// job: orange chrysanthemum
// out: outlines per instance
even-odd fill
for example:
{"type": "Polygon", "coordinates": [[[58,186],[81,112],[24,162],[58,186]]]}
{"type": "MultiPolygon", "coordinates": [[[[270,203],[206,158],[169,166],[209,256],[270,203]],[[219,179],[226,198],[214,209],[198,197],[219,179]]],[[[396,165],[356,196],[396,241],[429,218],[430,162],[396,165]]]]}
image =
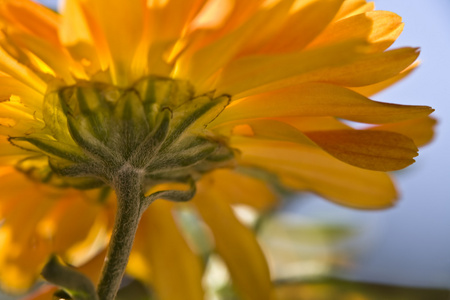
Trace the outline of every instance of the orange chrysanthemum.
{"type": "MultiPolygon", "coordinates": [[[[144,174],[147,191],[171,190],[181,184],[197,194],[187,205],[156,201],[144,214],[130,260],[129,273],[154,287],[161,299],[203,299],[202,262],[194,247],[188,243],[174,211],[188,209],[196,213],[212,234],[216,251],[226,263],[234,284],[243,299],[268,299],[272,289],[267,264],[254,236],[233,214],[232,204],[246,204],[261,212],[275,204],[274,185],[288,190],[313,192],[342,205],[366,209],[386,208],[394,204],[397,194],[387,171],[402,169],[414,162],[417,147],[431,140],[434,121],[427,117],[433,110],[424,106],[407,106],[377,102],[366,98],[401,79],[413,69],[419,52],[415,47],[387,50],[399,35],[403,27],[400,17],[390,12],[374,10],[373,4],[362,0],[243,0],[66,0],[60,15],[28,0],[0,0],[0,88],[0,174],[2,178],[0,245],[0,279],[4,287],[16,291],[25,290],[32,285],[50,254],[55,252],[74,265],[82,265],[104,249],[112,226],[115,202],[104,187],[111,183],[116,171],[125,165],[144,174]],[[356,129],[344,120],[368,124],[368,128],[356,129]]],[[[160,198],[172,198],[163,192],[160,198]]]]}

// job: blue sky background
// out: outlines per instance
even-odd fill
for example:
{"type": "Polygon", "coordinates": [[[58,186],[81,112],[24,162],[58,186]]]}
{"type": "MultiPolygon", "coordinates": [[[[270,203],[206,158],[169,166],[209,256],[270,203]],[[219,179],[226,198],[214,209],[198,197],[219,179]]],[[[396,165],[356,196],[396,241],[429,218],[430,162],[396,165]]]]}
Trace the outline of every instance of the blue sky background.
{"type": "MultiPolygon", "coordinates": [[[[377,9],[393,11],[401,15],[406,25],[403,34],[394,46],[421,46],[421,67],[407,79],[393,87],[373,97],[376,100],[396,103],[429,105],[436,109],[434,116],[439,120],[435,141],[430,145],[422,148],[415,164],[406,170],[396,174],[399,189],[402,195],[401,199],[395,208],[380,212],[365,212],[343,209],[318,198],[299,204],[293,204],[291,208],[302,209],[302,213],[316,217],[335,215],[353,220],[357,224],[361,224],[361,235],[370,235],[372,239],[369,246],[358,257],[359,262],[351,272],[347,272],[346,276],[365,280],[407,285],[445,287],[450,288],[450,160],[449,156],[450,142],[450,23],[450,0],[410,0],[406,1],[394,0],[374,0],[377,9]]],[[[40,1],[55,8],[55,0],[40,1]]]]}
{"type": "Polygon", "coordinates": [[[449,156],[450,142],[450,61],[449,57],[450,41],[450,0],[411,0],[407,1],[393,0],[374,0],[377,10],[385,10],[392,11],[402,16],[405,26],[404,31],[393,47],[410,46],[420,47],[422,64],[412,75],[396,85],[372,97],[374,100],[404,104],[428,105],[436,109],[434,116],[438,121],[435,139],[430,145],[421,148],[415,164],[395,174],[401,195],[401,199],[393,209],[379,212],[369,212],[353,211],[338,207],[316,197],[308,202],[295,204],[291,206],[304,214],[322,219],[332,218],[352,220],[359,230],[360,237],[371,236],[370,241],[359,254],[355,265],[344,273],[348,278],[402,285],[450,288],[450,160],[449,156]]]}

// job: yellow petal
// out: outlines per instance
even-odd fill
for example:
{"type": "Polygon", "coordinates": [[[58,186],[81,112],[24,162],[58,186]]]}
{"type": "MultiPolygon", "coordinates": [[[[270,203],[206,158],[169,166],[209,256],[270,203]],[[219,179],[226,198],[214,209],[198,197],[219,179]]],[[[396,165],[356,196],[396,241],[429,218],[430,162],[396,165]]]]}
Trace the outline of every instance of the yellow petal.
{"type": "Polygon", "coordinates": [[[27,190],[23,187],[23,193],[16,192],[15,198],[9,200],[20,202],[9,212],[0,228],[0,280],[2,288],[11,292],[23,292],[30,288],[36,279],[47,257],[51,252],[49,240],[41,239],[36,234],[35,229],[39,221],[47,212],[51,206],[50,200],[46,202],[40,197],[36,197],[36,190],[27,190]]]}
{"type": "MultiPolygon", "coordinates": [[[[197,16],[207,1],[208,0],[171,0],[164,3],[159,3],[153,0],[154,4],[148,7],[148,22],[147,24],[150,36],[148,38],[154,42],[156,40],[169,40],[180,37],[188,28],[193,19],[197,16]],[[170,24],[167,24],[167,20],[171,20],[170,24]]],[[[146,2],[152,2],[151,0],[146,2]]]]}
{"type": "Polygon", "coordinates": [[[271,191],[267,184],[262,181],[245,175],[234,170],[223,169],[219,169],[206,175],[214,184],[213,188],[221,194],[225,200],[232,204],[243,204],[248,205],[258,210],[266,210],[274,206],[277,199],[273,191],[271,191]]]}
{"type": "Polygon", "coordinates": [[[247,97],[231,103],[213,122],[210,127],[222,123],[243,119],[262,118],[285,117],[313,117],[332,116],[358,122],[371,123],[382,123],[395,122],[419,117],[428,115],[434,110],[429,107],[423,106],[411,106],[391,104],[373,101],[355,92],[349,90],[345,88],[333,85],[320,83],[311,83],[296,86],[258,95],[247,97]]]}
{"type": "MultiPolygon", "coordinates": [[[[84,2],[84,8],[88,10],[96,20],[106,42],[110,53],[113,79],[116,84],[121,85],[129,84],[135,80],[130,72],[130,67],[137,49],[142,39],[144,24],[144,16],[146,8],[146,0],[130,0],[125,2],[120,0],[103,1],[99,0],[95,0],[87,2],[86,0],[78,0],[84,2]]],[[[94,28],[96,26],[90,25],[94,28]]]]}
{"type": "Polygon", "coordinates": [[[4,49],[0,47],[0,71],[5,73],[31,88],[37,92],[43,95],[45,93],[47,86],[45,82],[35,73],[31,70],[25,66],[21,64],[14,58],[7,53],[4,49]]]}
{"type": "MultiPolygon", "coordinates": [[[[234,58],[258,29],[265,24],[270,22],[271,19],[276,17],[280,14],[287,14],[290,5],[294,0],[282,0],[276,7],[276,9],[272,9],[260,10],[248,20],[240,27],[228,34],[194,53],[188,51],[180,56],[175,67],[175,77],[185,78],[189,78],[192,83],[196,86],[202,86],[207,80],[211,76],[234,58]]],[[[202,92],[204,88],[200,88],[200,93],[202,92]]]]}
{"type": "Polygon", "coordinates": [[[285,141],[313,146],[315,145],[301,132],[296,128],[283,122],[277,120],[265,119],[259,119],[255,120],[248,120],[244,122],[233,122],[222,127],[220,133],[228,136],[232,135],[252,137],[262,139],[285,141]]]}
{"type": "Polygon", "coordinates": [[[388,48],[399,36],[403,28],[402,18],[394,13],[386,11],[374,11],[356,15],[333,23],[318,37],[308,46],[309,48],[331,44],[345,40],[358,38],[365,39],[372,44],[371,49],[373,52],[382,51],[388,48]]]}
{"type": "Polygon", "coordinates": [[[372,2],[368,2],[365,0],[347,0],[345,1],[344,1],[337,15],[336,16],[335,20],[338,20],[350,17],[359,14],[371,11],[375,10],[374,9],[374,3],[372,2]]]}
{"type": "Polygon", "coordinates": [[[325,71],[320,71],[309,74],[309,78],[296,78],[296,80],[304,80],[326,82],[345,86],[354,87],[363,86],[377,83],[393,77],[411,65],[417,58],[419,54],[419,50],[416,48],[410,48],[401,48],[380,53],[375,53],[367,56],[350,64],[347,64],[340,67],[331,67],[325,71]]]}
{"type": "Polygon", "coordinates": [[[174,205],[167,201],[160,200],[153,203],[144,214],[139,226],[128,269],[131,274],[136,275],[145,282],[152,285],[160,299],[165,299],[182,300],[186,299],[199,300],[203,299],[203,292],[201,284],[202,278],[202,268],[198,257],[189,247],[180,232],[174,219],[173,212],[174,205]]]}
{"type": "Polygon", "coordinates": [[[315,131],[332,130],[353,129],[350,126],[333,117],[285,117],[276,119],[280,121],[288,124],[298,129],[303,132],[308,131],[315,131]]]}
{"type": "Polygon", "coordinates": [[[364,96],[369,97],[387,88],[400,81],[411,74],[420,65],[419,61],[417,61],[398,74],[391,78],[377,83],[365,86],[351,88],[351,89],[364,96]]]}
{"type": "Polygon", "coordinates": [[[109,56],[105,38],[104,37],[93,18],[92,14],[88,14],[84,2],[79,0],[65,0],[62,6],[62,21],[59,32],[59,36],[62,43],[71,54],[74,59],[84,65],[85,69],[92,75],[103,69],[107,68],[109,64],[109,56]]]}
{"type": "Polygon", "coordinates": [[[413,157],[417,156],[417,148],[412,140],[404,135],[392,132],[384,131],[350,130],[338,130],[334,131],[327,131],[307,132],[306,135],[327,152],[339,159],[349,164],[363,168],[380,171],[390,171],[402,169],[414,162],[413,157]]]}
{"type": "Polygon", "coordinates": [[[395,188],[390,178],[386,173],[362,169],[352,166],[337,159],[317,147],[278,141],[259,140],[245,137],[234,137],[231,141],[233,146],[240,150],[241,154],[239,161],[241,165],[254,166],[275,173],[286,186],[298,190],[311,191],[342,205],[362,209],[379,209],[389,207],[393,205],[397,196],[395,188]]]}
{"type": "Polygon", "coordinates": [[[18,101],[35,110],[39,110],[43,108],[42,107],[43,95],[37,92],[14,78],[7,76],[0,76],[0,84],[2,87],[0,93],[0,102],[10,100],[11,96],[16,96],[18,101]]]}
{"type": "Polygon", "coordinates": [[[242,131],[244,125],[238,125],[233,128],[233,134],[238,135],[270,140],[275,140],[291,142],[298,144],[314,147],[314,143],[311,143],[310,139],[330,154],[347,163],[363,168],[380,171],[389,171],[401,169],[414,162],[413,157],[417,156],[417,149],[414,143],[411,139],[404,135],[392,132],[375,130],[338,130],[316,131],[308,131],[303,133],[288,124],[273,120],[252,120],[245,123],[246,128],[242,131]]]}
{"type": "MultiPolygon", "coordinates": [[[[0,217],[3,221],[0,231],[0,279],[2,287],[12,292],[26,291],[36,280],[50,254],[54,253],[70,259],[70,250],[87,239],[87,235],[91,230],[90,225],[101,216],[99,204],[87,202],[87,194],[92,196],[90,192],[83,192],[69,189],[63,190],[45,186],[32,181],[22,174],[12,168],[1,168],[0,173],[0,178],[3,185],[0,206],[0,217]],[[80,220],[84,221],[78,224],[80,220]]],[[[98,245],[94,242],[99,233],[94,231],[86,247],[94,251],[77,252],[76,260],[69,261],[74,264],[82,260],[87,261],[98,253],[98,245]]],[[[97,196],[95,198],[90,201],[97,201],[97,196]]],[[[103,227],[104,236],[107,232],[103,227]]]]}
{"type": "Polygon", "coordinates": [[[63,49],[47,41],[25,34],[11,34],[10,36],[11,40],[15,42],[22,47],[30,51],[40,59],[59,77],[63,79],[68,85],[75,84],[75,81],[72,76],[71,71],[77,73],[77,75],[82,75],[82,70],[77,70],[70,58],[64,51],[63,49]]]}
{"type": "Polygon", "coordinates": [[[348,41],[343,43],[302,52],[276,55],[263,55],[247,57],[239,59],[229,64],[223,71],[217,84],[218,94],[222,93],[236,95],[263,85],[293,77],[299,78],[296,83],[314,80],[318,75],[313,74],[325,74],[341,66],[350,64],[358,58],[366,45],[363,41],[348,41]],[[314,77],[310,78],[312,73],[314,77]]]}
{"type": "MultiPolygon", "coordinates": [[[[200,183],[197,196],[193,200],[202,218],[206,222],[214,236],[216,250],[225,262],[232,277],[233,282],[239,292],[242,299],[250,300],[257,299],[269,299],[272,291],[272,286],[269,272],[265,258],[257,242],[254,234],[237,220],[227,200],[226,196],[214,189],[215,183],[213,178],[204,178],[200,183]]],[[[253,197],[253,195],[248,195],[248,197],[253,197]]]]}
{"type": "Polygon", "coordinates": [[[10,22],[16,26],[37,36],[46,40],[50,41],[55,44],[59,44],[57,30],[59,23],[59,15],[46,7],[29,0],[7,0],[0,3],[0,14],[10,22]]]}
{"type": "Polygon", "coordinates": [[[434,128],[437,122],[434,118],[430,117],[426,117],[395,123],[389,124],[385,124],[380,126],[376,126],[369,129],[374,130],[390,131],[395,132],[402,134],[411,138],[418,147],[424,146],[432,140],[434,136],[434,128]]]}
{"type": "Polygon", "coordinates": [[[282,28],[283,28],[286,21],[290,16],[290,12],[295,1],[288,0],[278,1],[274,7],[270,7],[270,19],[267,19],[264,26],[264,30],[255,30],[253,34],[246,41],[237,57],[249,55],[253,55],[257,53],[265,53],[264,48],[265,46],[274,44],[273,40],[276,36],[278,42],[280,42],[280,36],[279,32],[282,32],[282,28]]]}
{"type": "MultiPolygon", "coordinates": [[[[309,82],[324,82],[351,87],[356,87],[374,84],[392,78],[404,70],[416,60],[419,51],[415,48],[401,48],[381,53],[377,53],[360,56],[354,52],[352,56],[353,60],[349,58],[346,60],[342,58],[337,58],[342,60],[338,62],[327,62],[328,66],[319,67],[302,72],[298,71],[290,76],[277,78],[277,81],[272,82],[235,95],[234,99],[238,99],[246,96],[259,94],[265,92],[309,82]]],[[[332,49],[333,45],[327,47],[309,50],[301,53],[311,53],[323,49],[332,49]]],[[[246,74],[248,78],[239,78],[245,82],[251,77],[259,78],[259,74],[246,74]]],[[[272,70],[259,70],[259,72],[270,72],[274,73],[276,68],[273,65],[272,70]]],[[[326,57],[340,54],[322,53],[326,57]]],[[[286,66],[283,68],[291,69],[299,66],[286,66]]],[[[320,60],[325,59],[319,56],[313,59],[320,60]]],[[[313,63],[313,61],[303,62],[307,65],[313,63]]],[[[273,79],[274,75],[265,75],[273,79]]],[[[292,59],[291,64],[297,62],[292,59]]],[[[337,51],[351,51],[349,50],[336,50],[337,51]]]]}
{"type": "MultiPolygon", "coordinates": [[[[284,23],[282,28],[275,34],[271,41],[269,41],[264,45],[259,45],[259,52],[268,53],[285,52],[294,51],[302,49],[318,35],[331,21],[335,16],[344,1],[342,0],[327,0],[323,1],[304,1],[296,2],[303,6],[298,8],[295,12],[291,13],[284,23]]],[[[265,30],[260,33],[265,34],[265,30]]]]}

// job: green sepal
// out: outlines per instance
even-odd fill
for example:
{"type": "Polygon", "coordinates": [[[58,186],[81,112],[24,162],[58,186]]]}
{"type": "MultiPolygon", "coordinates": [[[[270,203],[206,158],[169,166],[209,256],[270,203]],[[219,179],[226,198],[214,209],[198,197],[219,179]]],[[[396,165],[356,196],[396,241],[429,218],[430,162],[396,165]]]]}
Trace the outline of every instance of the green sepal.
{"type": "Polygon", "coordinates": [[[158,199],[162,199],[177,202],[186,202],[190,200],[195,196],[196,190],[196,184],[193,178],[189,177],[185,179],[185,183],[189,185],[189,190],[171,190],[159,191],[152,194],[148,196],[144,199],[144,203],[142,205],[142,209],[146,209],[151,203],[158,199]]]}
{"type": "Polygon", "coordinates": [[[65,292],[70,295],[73,300],[98,300],[98,298],[94,284],[90,280],[90,279],[83,274],[69,267],[62,264],[54,254],[47,263],[41,273],[42,276],[48,281],[63,288],[65,292]]]}
{"type": "Polygon", "coordinates": [[[135,150],[133,154],[129,160],[131,165],[135,166],[139,168],[146,168],[152,161],[158,152],[163,142],[167,136],[170,124],[171,112],[168,110],[164,110],[159,114],[157,122],[154,130],[150,133],[146,137],[135,150]]]}
{"type": "MultiPolygon", "coordinates": [[[[72,187],[80,189],[89,189],[99,187],[105,184],[100,179],[89,176],[81,177],[81,173],[72,176],[79,176],[77,177],[62,177],[52,164],[51,161],[54,161],[62,165],[63,160],[59,159],[50,159],[44,155],[35,155],[37,156],[28,157],[16,163],[15,168],[21,172],[27,175],[30,179],[60,187],[72,187]]],[[[66,161],[65,164],[69,166],[70,165],[74,167],[79,165],[66,161]]]]}
{"type": "MultiPolygon", "coordinates": [[[[81,149],[74,145],[67,144],[63,142],[51,139],[44,135],[28,135],[30,136],[18,137],[12,137],[8,140],[14,145],[16,145],[24,149],[28,149],[26,144],[16,143],[19,142],[26,142],[37,147],[51,157],[59,158],[63,158],[75,162],[83,162],[87,160],[81,149]]],[[[34,151],[33,148],[29,150],[34,151]]]]}
{"type": "Polygon", "coordinates": [[[172,79],[154,76],[150,76],[139,81],[134,85],[134,89],[137,90],[143,100],[146,113],[151,113],[152,104],[156,104],[160,107],[169,107],[173,109],[190,100],[194,97],[194,87],[186,81],[172,79]]]}
{"type": "Polygon", "coordinates": [[[206,95],[193,99],[188,103],[184,104],[175,110],[172,122],[175,128],[171,128],[171,132],[162,147],[165,148],[176,141],[183,133],[187,132],[187,128],[193,127],[197,124],[197,130],[191,131],[190,134],[198,133],[199,129],[203,129],[228,105],[230,98],[226,96],[222,96],[217,98],[212,99],[206,95]]]}
{"type": "Polygon", "coordinates": [[[182,146],[175,148],[180,149],[179,151],[173,150],[159,153],[155,159],[146,169],[147,173],[151,173],[156,170],[161,171],[186,167],[194,165],[203,160],[209,155],[214,152],[217,147],[215,143],[209,140],[199,137],[192,137],[191,142],[189,146],[182,147],[182,146]]]}
{"type": "Polygon", "coordinates": [[[128,90],[122,94],[122,96],[118,99],[114,109],[112,122],[110,125],[113,130],[112,131],[113,136],[112,141],[120,154],[121,153],[124,159],[128,159],[133,152],[146,137],[150,131],[149,125],[139,95],[133,90],[128,90]]]}
{"type": "Polygon", "coordinates": [[[51,92],[44,97],[43,108],[43,118],[46,126],[56,140],[68,143],[72,142],[71,141],[71,137],[68,130],[67,125],[67,115],[61,103],[60,97],[58,92],[51,92]]]}
{"type": "Polygon", "coordinates": [[[67,120],[69,129],[72,137],[77,144],[90,156],[94,156],[95,158],[99,158],[106,163],[112,165],[120,164],[122,158],[116,154],[93,135],[91,131],[86,127],[85,118],[79,117],[77,121],[70,115],[67,120]]]}
{"type": "Polygon", "coordinates": [[[67,115],[74,117],[76,119],[84,117],[87,125],[93,136],[105,142],[109,135],[108,126],[105,126],[111,119],[110,107],[114,101],[114,97],[118,97],[118,93],[114,93],[108,85],[97,83],[91,86],[87,83],[82,82],[77,85],[66,88],[59,92],[59,96],[62,106],[65,110],[67,115]],[[111,91],[109,95],[107,91],[111,91]]]}

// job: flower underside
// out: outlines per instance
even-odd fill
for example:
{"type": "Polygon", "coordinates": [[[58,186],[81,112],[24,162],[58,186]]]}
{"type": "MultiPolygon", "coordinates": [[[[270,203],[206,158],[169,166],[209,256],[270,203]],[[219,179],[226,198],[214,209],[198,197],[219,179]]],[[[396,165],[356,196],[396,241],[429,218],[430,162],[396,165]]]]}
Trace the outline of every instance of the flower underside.
{"type": "Polygon", "coordinates": [[[11,144],[37,153],[19,162],[17,168],[37,180],[61,186],[73,186],[79,188],[92,188],[111,182],[119,170],[129,166],[142,176],[146,187],[162,182],[175,182],[192,183],[203,173],[230,164],[234,156],[233,151],[221,140],[207,131],[206,127],[229,103],[230,97],[226,95],[214,97],[213,93],[195,96],[194,88],[186,81],[157,77],[145,77],[128,88],[119,88],[109,84],[90,82],[81,82],[72,86],[51,89],[44,98],[43,113],[45,127],[41,132],[10,138],[11,144]],[[48,166],[43,168],[48,160],[48,166]]]}
{"type": "Polygon", "coordinates": [[[138,221],[142,217],[127,269],[128,274],[150,286],[159,299],[205,299],[203,253],[188,238],[178,210],[187,209],[197,214],[193,224],[205,229],[204,239],[211,239],[211,252],[219,255],[226,265],[233,285],[241,299],[268,299],[274,290],[268,263],[253,232],[236,217],[232,206],[240,204],[253,208],[258,215],[276,206],[279,191],[312,192],[341,205],[362,209],[379,209],[393,206],[399,196],[388,172],[402,169],[413,163],[419,147],[432,140],[435,121],[427,116],[434,110],[430,107],[399,105],[374,101],[372,95],[402,79],[415,69],[419,50],[411,47],[389,49],[403,29],[402,19],[394,13],[374,10],[373,4],[362,0],[252,0],[247,1],[225,0],[65,0],[60,15],[29,0],[0,0],[0,177],[4,186],[0,203],[0,285],[14,292],[26,291],[35,283],[50,254],[56,254],[71,265],[96,270],[89,275],[102,295],[115,294],[111,286],[119,287],[138,221]],[[343,119],[368,125],[355,128],[343,119]],[[181,204],[156,199],[191,202],[181,204]],[[102,251],[110,242],[113,251],[102,251]]]}

